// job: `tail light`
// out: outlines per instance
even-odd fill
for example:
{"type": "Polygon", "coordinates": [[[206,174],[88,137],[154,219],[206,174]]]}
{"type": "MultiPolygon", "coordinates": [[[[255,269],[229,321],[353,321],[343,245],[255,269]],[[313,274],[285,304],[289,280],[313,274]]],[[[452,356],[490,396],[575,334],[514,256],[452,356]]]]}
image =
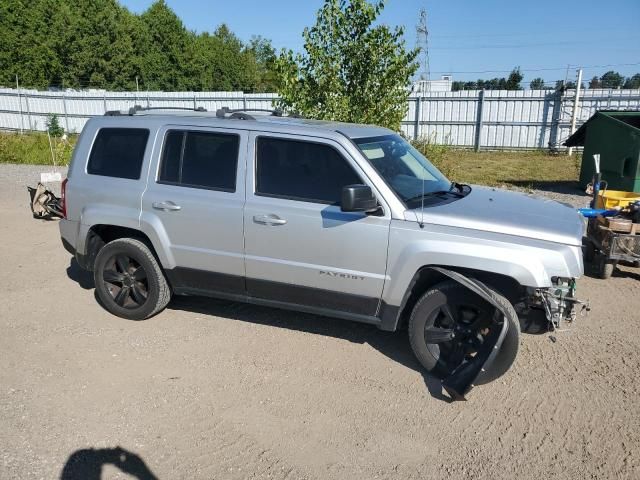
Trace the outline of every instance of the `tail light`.
{"type": "Polygon", "coordinates": [[[66,188],[68,180],[68,178],[65,178],[62,183],[61,186],[61,192],[60,205],[63,216],[66,220],[67,217],[66,200],[66,188]]]}

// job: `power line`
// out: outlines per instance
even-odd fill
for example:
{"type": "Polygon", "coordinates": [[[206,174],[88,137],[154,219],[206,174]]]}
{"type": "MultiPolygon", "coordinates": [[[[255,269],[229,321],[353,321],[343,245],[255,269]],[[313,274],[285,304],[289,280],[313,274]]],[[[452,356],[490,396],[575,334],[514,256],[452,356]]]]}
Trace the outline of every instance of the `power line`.
{"type": "MultiPolygon", "coordinates": [[[[513,70],[493,70],[471,71],[456,71],[444,70],[442,71],[435,71],[431,73],[446,74],[473,74],[496,73],[509,73],[513,70]]],[[[629,63],[613,64],[595,65],[583,66],[580,68],[587,69],[606,68],[610,67],[633,66],[640,65],[640,62],[636,63],[629,63]]],[[[566,65],[555,68],[521,68],[520,71],[523,72],[558,71],[563,71],[566,69],[566,65]]]]}

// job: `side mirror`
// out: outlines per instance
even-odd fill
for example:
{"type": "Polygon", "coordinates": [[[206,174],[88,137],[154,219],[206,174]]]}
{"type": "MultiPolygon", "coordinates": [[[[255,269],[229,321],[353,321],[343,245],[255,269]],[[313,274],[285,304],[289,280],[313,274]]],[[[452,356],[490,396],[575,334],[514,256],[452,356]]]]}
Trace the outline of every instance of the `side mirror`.
{"type": "Polygon", "coordinates": [[[343,187],[342,191],[341,210],[345,212],[365,212],[374,210],[378,208],[378,203],[369,186],[365,185],[348,185],[343,187]]]}

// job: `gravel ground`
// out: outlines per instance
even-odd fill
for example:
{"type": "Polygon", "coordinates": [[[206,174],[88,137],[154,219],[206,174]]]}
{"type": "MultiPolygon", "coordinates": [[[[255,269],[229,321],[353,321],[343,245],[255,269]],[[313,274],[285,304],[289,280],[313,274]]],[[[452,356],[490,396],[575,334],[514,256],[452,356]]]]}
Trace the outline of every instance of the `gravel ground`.
{"type": "MultiPolygon", "coordinates": [[[[13,191],[18,192],[24,188],[25,198],[28,198],[26,191],[27,186],[35,187],[39,181],[41,172],[60,172],[64,178],[67,172],[67,167],[59,167],[55,168],[41,165],[28,165],[6,164],[0,164],[0,185],[8,187],[9,191],[13,191]]],[[[58,196],[60,193],[60,182],[54,182],[46,185],[58,196]]]]}
{"type": "Polygon", "coordinates": [[[175,298],[166,311],[147,321],[133,322],[108,315],[95,301],[91,276],[79,270],[61,246],[56,223],[31,219],[24,184],[35,184],[40,167],[0,166],[0,266],[0,479],[105,478],[145,478],[231,479],[452,478],[509,479],[640,478],[640,359],[638,271],[622,266],[607,283],[587,275],[578,281],[579,296],[592,299],[592,312],[569,331],[542,335],[522,335],[519,355],[512,369],[499,381],[473,390],[467,402],[447,403],[436,381],[423,374],[410,352],[406,332],[386,333],[369,326],[316,316],[196,298],[175,298]]]}
{"type": "Polygon", "coordinates": [[[579,188],[577,184],[573,186],[547,184],[549,185],[541,184],[535,189],[524,189],[512,186],[510,189],[520,191],[529,195],[538,196],[557,201],[571,206],[577,208],[587,207],[590,202],[591,198],[582,191],[579,188]]]}

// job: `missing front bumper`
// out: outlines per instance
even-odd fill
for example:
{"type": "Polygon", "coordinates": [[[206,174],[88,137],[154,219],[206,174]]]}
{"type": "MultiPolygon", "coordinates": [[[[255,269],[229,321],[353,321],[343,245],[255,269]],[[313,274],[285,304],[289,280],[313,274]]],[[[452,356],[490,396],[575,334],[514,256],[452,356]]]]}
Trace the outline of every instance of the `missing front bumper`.
{"type": "Polygon", "coordinates": [[[587,314],[590,310],[589,302],[581,300],[576,297],[576,282],[574,278],[565,278],[555,277],[552,279],[553,287],[545,288],[530,289],[530,293],[528,305],[530,307],[543,309],[547,320],[553,330],[561,329],[571,325],[575,322],[578,316],[587,314]]]}

